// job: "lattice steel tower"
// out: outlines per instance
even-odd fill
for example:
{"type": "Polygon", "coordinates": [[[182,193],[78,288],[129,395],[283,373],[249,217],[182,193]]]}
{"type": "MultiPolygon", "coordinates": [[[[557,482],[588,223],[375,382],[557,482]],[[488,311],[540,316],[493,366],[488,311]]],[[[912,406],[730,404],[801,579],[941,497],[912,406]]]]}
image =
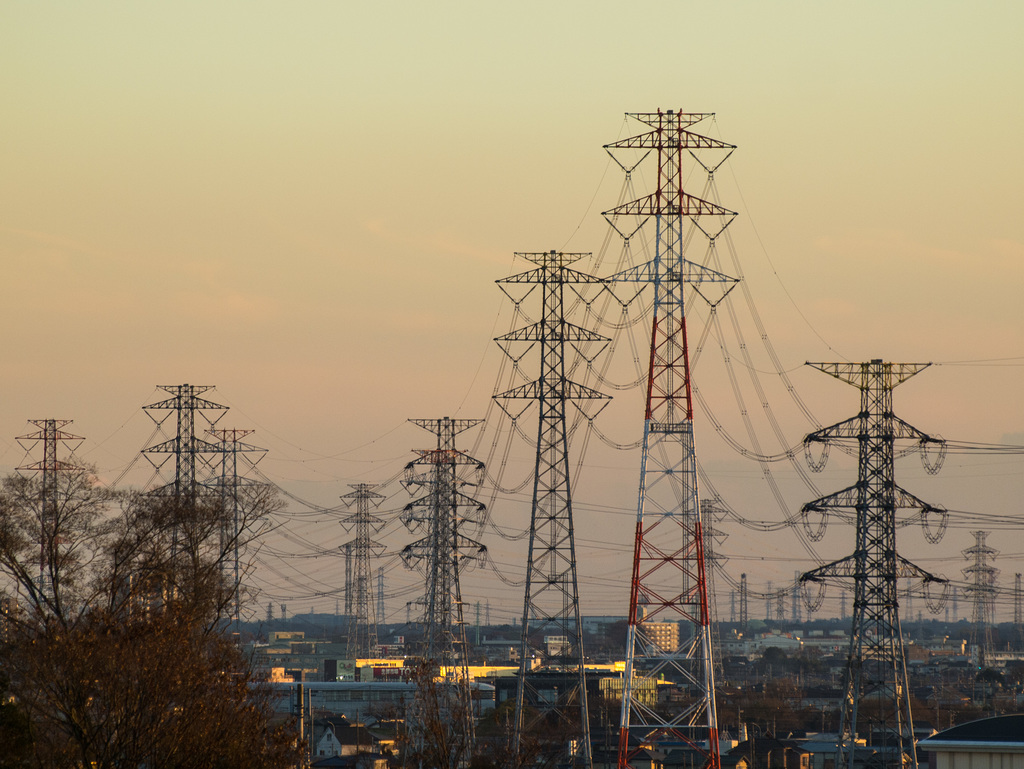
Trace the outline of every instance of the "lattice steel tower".
{"type": "Polygon", "coordinates": [[[1014,613],[1014,621],[1015,641],[1018,649],[1024,648],[1024,589],[1022,589],[1022,573],[1016,573],[1015,577],[1013,597],[1014,613]]]}
{"type": "Polygon", "coordinates": [[[174,414],[176,431],[173,437],[142,450],[159,474],[172,456],[174,461],[174,477],[165,484],[154,489],[151,493],[173,497],[179,504],[193,504],[200,486],[213,486],[217,479],[215,460],[222,452],[222,446],[205,440],[196,434],[197,415],[206,422],[206,429],[212,430],[228,408],[201,397],[214,386],[195,386],[184,384],[175,386],[161,386],[171,397],[143,407],[152,420],[160,427],[174,414]],[[152,412],[168,412],[159,417],[152,412]]]}
{"type": "MultiPolygon", "coordinates": [[[[941,581],[898,555],[896,545],[897,509],[919,509],[924,514],[943,511],[924,502],[898,486],[894,478],[895,441],[902,439],[917,441],[922,449],[941,442],[894,416],[891,390],[930,364],[888,363],[878,359],[865,363],[813,363],[807,364],[861,390],[861,406],[859,415],[806,436],[805,443],[827,443],[847,440],[858,441],[858,479],[855,485],[805,504],[803,511],[824,514],[831,510],[853,510],[856,515],[856,546],[853,554],[802,575],[801,581],[852,580],[854,588],[853,621],[845,675],[836,766],[854,768],[854,742],[859,728],[869,723],[876,733],[867,735],[869,743],[880,747],[878,758],[881,767],[917,767],[908,682],[898,606],[897,578],[919,578],[926,582],[941,581]]],[[[925,458],[925,468],[937,473],[938,465],[929,466],[925,458]]],[[[823,463],[812,468],[822,470],[823,463]]]]}
{"type": "Polygon", "coordinates": [[[981,668],[987,664],[986,655],[992,648],[992,628],[995,623],[995,607],[996,579],[1000,571],[989,563],[999,552],[985,543],[989,532],[981,531],[972,531],[975,541],[973,546],[962,551],[963,556],[971,563],[961,571],[970,583],[964,587],[964,593],[972,600],[971,643],[977,649],[978,659],[977,663],[981,668]]]}
{"type": "Polygon", "coordinates": [[[28,452],[41,441],[43,449],[42,460],[20,467],[18,471],[34,471],[40,475],[38,511],[40,530],[39,576],[36,585],[39,595],[35,597],[35,602],[40,605],[50,604],[55,611],[59,610],[62,592],[58,581],[64,570],[57,567],[61,559],[61,540],[54,532],[60,515],[61,499],[60,474],[64,472],[77,472],[81,469],[72,463],[59,460],[57,454],[59,444],[80,444],[84,439],[63,430],[72,420],[54,419],[28,420],[40,430],[17,438],[20,445],[28,452]]]}
{"type": "Polygon", "coordinates": [[[404,548],[402,556],[406,563],[419,566],[426,574],[421,655],[435,686],[419,686],[411,720],[414,750],[421,762],[457,756],[466,762],[474,744],[474,721],[468,670],[468,652],[460,576],[468,562],[486,552],[484,546],[463,534],[462,526],[482,523],[485,506],[462,491],[467,487],[479,487],[485,465],[456,448],[456,435],[480,424],[482,420],[445,418],[410,421],[437,436],[436,448],[417,451],[419,457],[407,465],[405,485],[411,494],[421,494],[405,507],[401,520],[413,531],[423,531],[425,536],[404,548]],[[439,728],[444,731],[443,739],[436,733],[439,728]]]}
{"type": "Polygon", "coordinates": [[[373,534],[381,530],[385,521],[373,513],[386,497],[374,491],[376,485],[360,483],[349,485],[354,491],[340,497],[347,506],[355,508],[353,513],[340,523],[346,531],[355,531],[355,538],[338,549],[344,550],[349,545],[353,556],[353,614],[349,618],[347,653],[351,659],[365,658],[375,656],[378,647],[377,626],[373,596],[371,557],[380,555],[384,550],[384,546],[373,539],[373,534]]]}
{"type": "Polygon", "coordinates": [[[499,400],[523,399],[538,402],[539,417],[521,641],[514,738],[517,751],[525,737],[577,741],[571,760],[575,766],[592,766],[589,720],[578,588],[566,408],[578,400],[604,400],[608,397],[567,377],[576,354],[591,360],[606,346],[607,338],[565,320],[565,293],[579,291],[578,286],[603,282],[569,267],[588,254],[552,252],[516,254],[537,265],[534,269],[497,281],[501,284],[541,285],[540,321],[495,339],[510,358],[517,361],[527,353],[513,354],[513,350],[536,344],[540,359],[540,377],[494,397],[499,400]],[[557,693],[553,701],[539,697],[529,675],[534,654],[540,658],[542,674],[557,693]],[[544,724],[528,724],[523,710],[528,707],[540,713],[544,724]]]}
{"type": "Polygon", "coordinates": [[[741,574],[739,593],[740,593],[740,607],[739,620],[741,631],[747,633],[749,620],[748,611],[748,586],[746,573],[741,574]]]}
{"type": "Polygon", "coordinates": [[[256,460],[250,460],[250,466],[255,466],[267,450],[241,441],[254,431],[247,429],[226,428],[209,430],[210,434],[220,441],[221,462],[220,489],[223,512],[220,535],[220,554],[228,556],[222,559],[222,572],[233,586],[231,612],[234,633],[240,633],[241,581],[240,551],[241,547],[242,526],[246,514],[245,505],[245,488],[253,486],[253,481],[239,474],[238,457],[258,453],[256,460]]]}
{"type": "Polygon", "coordinates": [[[655,219],[656,235],[654,260],[612,276],[609,280],[654,283],[654,303],[626,649],[626,665],[619,746],[619,767],[630,765],[630,733],[642,740],[681,739],[706,754],[706,764],[714,769],[720,765],[714,678],[711,612],[699,501],[685,304],[687,290],[718,282],[727,293],[736,280],[684,258],[688,238],[698,231],[713,241],[737,214],[684,191],[684,161],[700,150],[731,151],[735,146],[692,132],[691,126],[712,115],[662,111],[628,115],[651,128],[648,132],[605,146],[610,151],[622,148],[656,151],[658,168],[656,192],[604,212],[611,222],[621,215],[655,219]],[[640,697],[639,678],[663,678],[683,684],[690,702],[675,715],[667,715],[640,697]],[[664,650],[645,628],[647,623],[681,622],[680,646],[664,650]]]}

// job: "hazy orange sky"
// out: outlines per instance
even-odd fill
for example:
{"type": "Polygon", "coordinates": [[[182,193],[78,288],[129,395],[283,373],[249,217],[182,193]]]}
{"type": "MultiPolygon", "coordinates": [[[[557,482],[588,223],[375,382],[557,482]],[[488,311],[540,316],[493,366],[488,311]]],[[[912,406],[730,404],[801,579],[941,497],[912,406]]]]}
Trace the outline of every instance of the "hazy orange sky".
{"type": "MultiPolygon", "coordinates": [[[[209,384],[231,411],[221,425],[257,429],[251,441],[270,449],[263,471],[301,497],[330,506],[352,483],[390,479],[430,439],[406,419],[485,415],[499,358],[492,338],[508,329],[508,307],[493,281],[527,266],[513,261],[514,251],[599,251],[606,229],[599,212],[616,204],[622,177],[601,146],[641,129],[622,114],[661,108],[717,113],[709,132],[740,147],[718,177],[723,204],[741,214],[730,230],[752,295],[793,382],[825,425],[856,413],[856,391],[800,366],[806,360],[903,360],[941,362],[896,392],[896,411],[923,430],[964,441],[1024,443],[1024,184],[1024,68],[1020,46],[1024,7],[1014,2],[731,3],[650,2],[635,10],[620,3],[185,2],[163,7],[132,2],[0,4],[0,321],[6,330],[0,381],[0,464],[6,470],[25,462],[14,436],[26,433],[28,419],[67,418],[87,440],[79,453],[107,478],[117,477],[144,445],[153,428],[139,407],[162,398],[155,385],[209,384]]],[[[582,570],[613,553],[619,572],[584,601],[586,611],[621,613],[638,459],[622,453],[603,474],[584,471],[576,492],[581,502],[612,499],[616,510],[597,520],[593,544],[581,552],[582,570]]],[[[1024,461],[956,456],[936,481],[921,480],[914,493],[953,509],[1019,514],[1024,461]]],[[[265,600],[289,601],[293,611],[332,607],[340,563],[325,557],[277,563],[283,577],[263,573],[265,600]]],[[[758,467],[744,469],[698,422],[697,445],[717,489],[756,507],[758,467]]],[[[782,564],[750,561],[757,539],[736,530],[729,541],[732,571],[749,571],[753,582],[792,579],[785,538],[772,549],[782,564]]],[[[974,523],[951,530],[937,549],[915,540],[907,556],[957,578],[974,523]]],[[[509,617],[521,610],[521,595],[486,573],[466,577],[468,601],[503,595],[509,617]]],[[[289,524],[299,539],[333,548],[347,537],[325,514],[289,524]]],[[[1002,585],[1024,568],[1024,536],[1000,532],[1002,585]]],[[[625,441],[638,437],[642,411],[627,400],[609,430],[625,441]]],[[[852,482],[850,464],[819,481],[826,492],[852,482]]],[[[852,534],[829,530],[831,556],[852,551],[852,534]]],[[[494,541],[493,550],[514,578],[515,547],[494,541]]],[[[494,512],[514,528],[524,526],[521,509],[494,512]]],[[[395,528],[387,543],[397,549],[415,537],[395,528]]],[[[387,610],[396,619],[409,595],[395,593],[387,610]]],[[[786,425],[795,444],[807,427],[794,419],[786,425]]],[[[395,569],[388,584],[414,584],[395,569]]],[[[278,552],[302,552],[294,540],[278,552]]]]}

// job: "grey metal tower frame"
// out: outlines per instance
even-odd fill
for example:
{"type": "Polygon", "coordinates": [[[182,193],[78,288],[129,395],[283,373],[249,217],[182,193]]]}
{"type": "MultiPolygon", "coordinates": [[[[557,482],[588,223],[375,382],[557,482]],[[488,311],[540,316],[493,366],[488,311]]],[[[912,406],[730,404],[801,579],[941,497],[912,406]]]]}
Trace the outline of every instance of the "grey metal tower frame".
{"type": "Polygon", "coordinates": [[[997,556],[998,551],[986,543],[987,531],[972,531],[975,541],[974,545],[962,551],[963,556],[969,560],[969,565],[961,570],[969,582],[964,588],[964,592],[972,600],[972,613],[970,637],[971,643],[977,651],[979,667],[985,667],[987,663],[986,655],[992,651],[992,629],[995,623],[995,609],[996,579],[1000,570],[990,564],[990,560],[997,556]]]}
{"type": "Polygon", "coordinates": [[[917,767],[907,674],[900,621],[897,588],[898,578],[914,578],[929,582],[942,581],[898,555],[896,543],[897,510],[906,508],[942,512],[896,485],[894,474],[895,442],[902,439],[917,441],[922,446],[943,443],[895,416],[892,405],[892,389],[921,371],[930,364],[891,363],[876,359],[866,363],[811,363],[807,364],[860,390],[861,398],[859,415],[807,435],[804,443],[824,443],[846,440],[858,442],[858,479],[855,485],[805,504],[803,511],[824,514],[831,510],[854,510],[856,515],[856,544],[854,554],[801,575],[801,581],[852,580],[854,587],[853,621],[844,680],[844,688],[835,766],[854,768],[854,740],[860,727],[868,723],[876,730],[868,740],[879,745],[881,765],[892,768],[917,767]]]}
{"type": "MultiPolygon", "coordinates": [[[[378,648],[377,621],[373,596],[371,557],[384,553],[384,546],[373,539],[373,534],[380,531],[385,522],[373,512],[386,498],[375,491],[376,485],[359,483],[350,485],[353,491],[340,497],[346,505],[355,509],[341,524],[346,531],[355,531],[355,538],[349,542],[353,556],[353,615],[349,619],[349,627],[347,647],[349,658],[355,659],[375,656],[378,648]]],[[[339,549],[344,550],[347,545],[341,545],[339,549]]]]}
{"type": "Polygon", "coordinates": [[[711,769],[720,767],[710,603],[699,500],[686,317],[686,291],[706,291],[717,283],[723,297],[737,280],[684,258],[689,238],[700,232],[712,246],[737,213],[685,191],[686,160],[709,150],[721,157],[716,165],[704,165],[710,175],[736,147],[690,129],[711,113],[660,112],[628,114],[648,128],[647,132],[606,145],[606,150],[654,151],[657,162],[657,190],[603,213],[612,224],[620,216],[654,219],[656,228],[654,260],[610,276],[609,281],[654,284],[654,302],[629,611],[618,764],[623,769],[631,764],[634,740],[680,739],[704,754],[711,769]],[[678,682],[692,694],[686,707],[670,715],[649,704],[641,694],[642,678],[650,688],[659,677],[678,682]],[[655,643],[648,624],[678,621],[681,627],[679,647],[665,650],[655,643]]]}
{"type": "Polygon", "coordinates": [[[244,502],[242,489],[252,482],[239,473],[238,461],[239,455],[255,454],[259,455],[249,466],[255,466],[266,452],[265,449],[241,441],[254,431],[249,429],[223,428],[208,431],[220,441],[221,461],[220,489],[223,508],[223,517],[220,534],[220,548],[222,555],[228,555],[221,560],[224,575],[232,585],[231,613],[234,633],[240,635],[241,583],[241,567],[240,563],[242,528],[246,512],[243,508],[244,502]]]}
{"type": "Polygon", "coordinates": [[[538,322],[495,339],[513,361],[524,356],[511,353],[514,345],[537,345],[540,359],[540,377],[495,396],[498,402],[521,399],[538,402],[539,413],[521,641],[514,733],[515,749],[519,750],[526,735],[543,739],[549,735],[563,741],[575,740],[576,748],[569,760],[576,766],[591,767],[592,757],[577,573],[566,409],[576,401],[606,400],[608,396],[571,380],[568,375],[574,353],[592,360],[607,345],[608,338],[569,322],[565,316],[566,291],[576,292],[579,285],[602,284],[601,280],[573,269],[569,266],[590,254],[551,251],[515,254],[535,264],[535,268],[496,282],[500,284],[531,284],[540,286],[542,310],[538,322]],[[561,679],[553,701],[542,699],[530,682],[531,662],[536,654],[540,662],[540,674],[561,679]],[[527,723],[526,707],[537,709],[541,720],[535,724],[527,723]]]}
{"type": "Polygon", "coordinates": [[[55,419],[28,420],[40,430],[16,439],[27,452],[40,441],[43,447],[43,460],[17,468],[21,471],[31,470],[38,473],[40,478],[39,518],[40,534],[39,578],[36,586],[39,594],[36,598],[39,605],[51,604],[52,608],[59,611],[61,593],[59,581],[62,570],[57,567],[61,559],[61,541],[54,531],[59,513],[60,503],[60,473],[80,470],[79,466],[58,459],[58,445],[62,443],[79,445],[84,439],[63,430],[73,420],[55,419]]]}
{"type": "Polygon", "coordinates": [[[461,533],[462,526],[481,523],[486,507],[462,490],[468,487],[478,487],[483,478],[484,464],[456,448],[456,436],[483,422],[476,419],[445,418],[409,420],[437,436],[436,448],[417,451],[418,458],[407,465],[404,485],[409,492],[422,494],[405,506],[401,520],[413,531],[425,531],[425,536],[404,548],[401,555],[407,564],[421,566],[427,578],[423,604],[421,656],[426,674],[432,683],[419,685],[411,723],[414,751],[421,761],[449,759],[466,764],[474,744],[474,720],[468,671],[468,651],[460,574],[470,561],[486,553],[486,547],[461,533]]]}
{"type": "Polygon", "coordinates": [[[216,481],[214,458],[222,453],[222,446],[205,440],[196,434],[196,418],[198,413],[207,423],[207,427],[212,430],[228,408],[200,396],[215,388],[214,386],[173,385],[158,386],[172,397],[142,407],[158,426],[162,426],[170,416],[174,414],[176,432],[172,438],[143,449],[143,453],[159,473],[170,458],[174,458],[174,477],[170,482],[153,490],[153,494],[170,495],[180,504],[194,504],[200,486],[208,486],[216,481]],[[152,412],[168,412],[160,418],[152,412]]]}

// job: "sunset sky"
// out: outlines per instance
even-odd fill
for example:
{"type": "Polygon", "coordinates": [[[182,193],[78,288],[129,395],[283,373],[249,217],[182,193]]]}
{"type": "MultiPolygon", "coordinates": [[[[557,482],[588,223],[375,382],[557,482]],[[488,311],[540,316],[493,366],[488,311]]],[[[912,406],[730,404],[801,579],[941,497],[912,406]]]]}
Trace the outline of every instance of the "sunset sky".
{"type": "MultiPolygon", "coordinates": [[[[572,2],[330,2],[28,3],[0,0],[0,321],[5,331],[0,379],[0,465],[5,472],[26,462],[15,437],[30,432],[29,419],[74,419],[71,430],[87,439],[78,453],[107,479],[118,478],[152,434],[142,406],[164,397],[156,385],[216,385],[212,398],[232,408],[220,426],[256,429],[251,441],[270,450],[261,467],[268,477],[303,500],[332,507],[351,483],[388,481],[432,438],[407,419],[485,416],[501,358],[492,338],[508,330],[509,305],[493,281],[528,267],[514,251],[600,251],[607,229],[599,213],[617,204],[623,177],[601,146],[642,129],[623,114],[672,108],[718,115],[704,130],[739,147],[717,178],[723,204],[741,214],[730,230],[750,293],[786,371],[823,425],[855,414],[857,392],[801,365],[806,361],[881,359],[939,363],[896,391],[896,411],[923,430],[957,441],[1024,444],[1024,101],[1023,6],[1015,2],[816,3],[572,2]]],[[[636,452],[625,452],[583,470],[576,490],[581,509],[600,504],[580,570],[613,556],[617,571],[583,603],[589,613],[621,614],[639,462],[636,452]]],[[[332,611],[341,562],[327,556],[299,559],[306,541],[331,550],[346,538],[334,515],[289,518],[292,540],[278,541],[260,557],[278,572],[256,571],[267,600],[332,611]]],[[[951,455],[940,477],[912,476],[915,494],[957,510],[1024,516],[1024,457],[951,455]]],[[[697,449],[717,489],[757,508],[759,467],[744,467],[698,416],[697,449]]],[[[783,532],[764,560],[752,559],[758,538],[737,528],[727,542],[731,570],[750,572],[752,584],[791,580],[794,571],[783,532]]],[[[941,546],[911,538],[907,556],[956,578],[980,520],[951,528],[941,546]]],[[[468,601],[502,598],[508,619],[521,610],[521,593],[487,569],[466,577],[468,601]]],[[[1024,534],[994,533],[1004,587],[1024,568],[1024,534]]],[[[643,411],[633,392],[605,428],[619,441],[635,441],[643,411]]],[[[395,569],[388,612],[397,622],[415,583],[395,569]]],[[[853,483],[857,468],[839,462],[819,483],[825,492],[853,483]]],[[[488,542],[512,581],[520,578],[513,544],[488,542]]],[[[852,534],[832,528],[824,556],[852,551],[852,534]]],[[[521,502],[493,512],[512,528],[524,527],[521,502]]],[[[397,549],[415,537],[393,526],[387,543],[397,549]]],[[[810,428],[786,416],[791,446],[810,428]]],[[[143,484],[149,477],[140,463],[125,481],[143,484]]],[[[769,508],[751,518],[782,518],[769,508]]]]}

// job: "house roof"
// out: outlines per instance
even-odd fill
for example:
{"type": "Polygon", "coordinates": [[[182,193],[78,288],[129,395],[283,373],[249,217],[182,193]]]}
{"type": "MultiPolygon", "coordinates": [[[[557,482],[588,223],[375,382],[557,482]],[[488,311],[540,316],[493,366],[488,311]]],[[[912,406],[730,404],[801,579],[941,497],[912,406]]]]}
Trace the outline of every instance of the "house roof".
{"type": "Polygon", "coordinates": [[[971,747],[1016,746],[1024,752],[1024,714],[1012,714],[977,720],[956,726],[937,733],[919,742],[920,747],[932,750],[950,749],[958,746],[964,748],[971,747]]]}

